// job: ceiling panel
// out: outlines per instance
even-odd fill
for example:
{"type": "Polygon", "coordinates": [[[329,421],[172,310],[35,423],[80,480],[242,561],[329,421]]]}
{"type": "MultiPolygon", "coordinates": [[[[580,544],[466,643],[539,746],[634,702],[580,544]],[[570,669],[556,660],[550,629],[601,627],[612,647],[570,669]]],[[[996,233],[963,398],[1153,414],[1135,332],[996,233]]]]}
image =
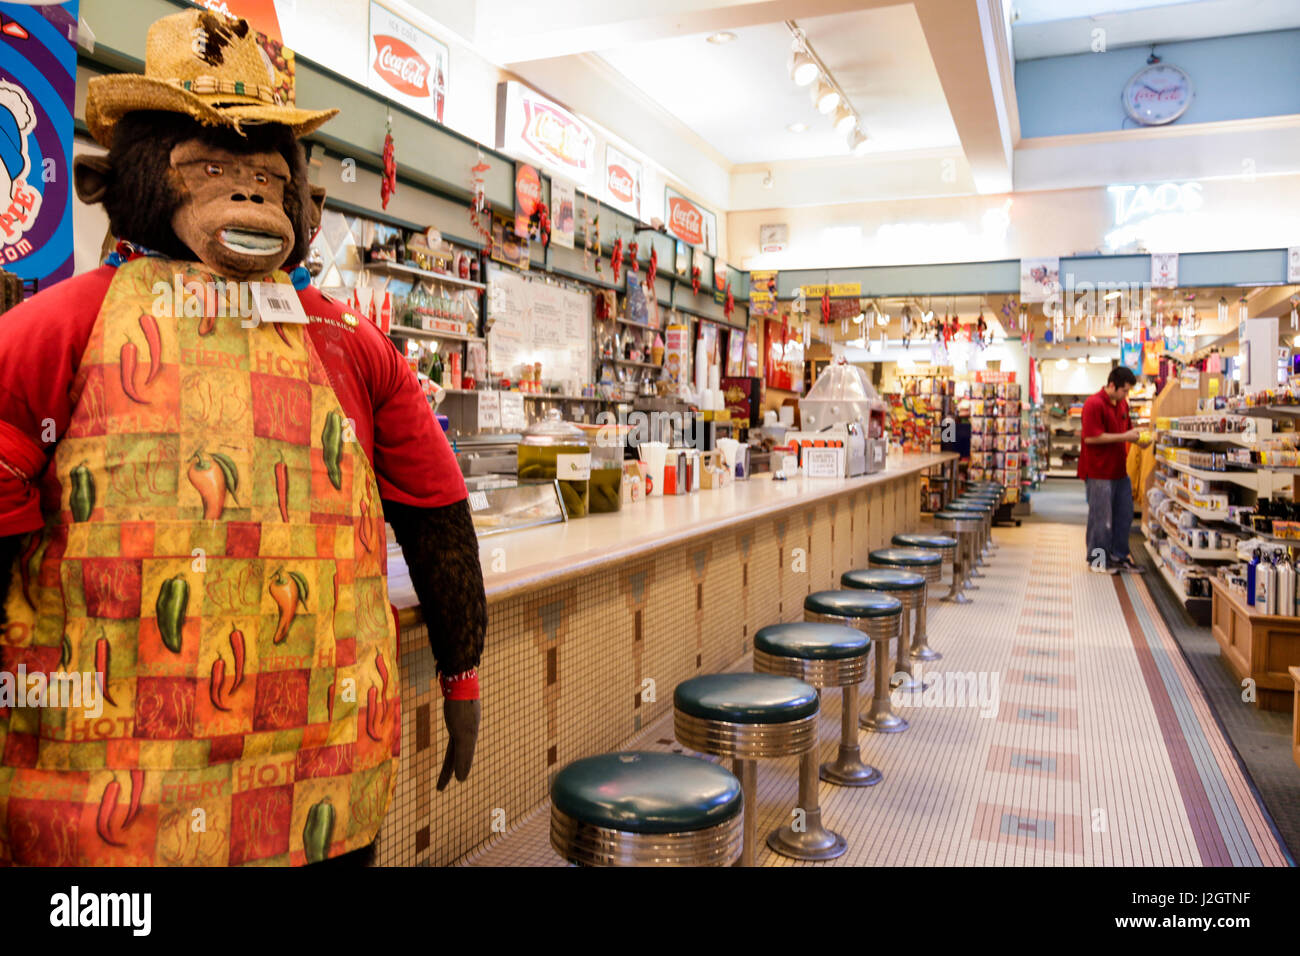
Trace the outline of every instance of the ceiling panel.
{"type": "MultiPolygon", "coordinates": [[[[788,77],[791,36],[782,22],[738,29],[734,41],[720,45],[707,43],[705,34],[626,46],[599,52],[611,66],[736,165],[848,155],[846,141],[812,105],[809,89],[796,87],[788,77]],[[791,133],[787,127],[797,123],[808,124],[805,133],[791,133]]],[[[875,153],[955,146],[959,142],[920,24],[910,3],[800,21],[812,45],[859,112],[875,153]]]]}

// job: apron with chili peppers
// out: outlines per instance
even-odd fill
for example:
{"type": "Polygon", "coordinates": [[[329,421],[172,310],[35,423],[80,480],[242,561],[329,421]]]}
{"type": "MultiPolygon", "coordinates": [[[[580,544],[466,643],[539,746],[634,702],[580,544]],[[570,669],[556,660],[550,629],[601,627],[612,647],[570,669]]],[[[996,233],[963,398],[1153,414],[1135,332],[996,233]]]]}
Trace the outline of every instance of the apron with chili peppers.
{"type": "MultiPolygon", "coordinates": [[[[384,576],[384,525],[374,476],[303,325],[245,326],[226,300],[191,286],[164,316],[157,313],[181,282],[214,289],[220,281],[198,265],[145,256],[120,266],[103,301],[75,382],[70,426],[59,442],[41,487],[47,523],[25,549],[4,606],[10,622],[0,643],[0,671],[81,674],[79,683],[103,680],[102,714],[69,694],[34,707],[29,678],[27,706],[0,711],[0,863],[51,865],[298,865],[365,846],[374,839],[393,793],[400,731],[395,633],[384,576]]],[[[282,272],[273,274],[286,294],[295,294],[282,272]]]]}

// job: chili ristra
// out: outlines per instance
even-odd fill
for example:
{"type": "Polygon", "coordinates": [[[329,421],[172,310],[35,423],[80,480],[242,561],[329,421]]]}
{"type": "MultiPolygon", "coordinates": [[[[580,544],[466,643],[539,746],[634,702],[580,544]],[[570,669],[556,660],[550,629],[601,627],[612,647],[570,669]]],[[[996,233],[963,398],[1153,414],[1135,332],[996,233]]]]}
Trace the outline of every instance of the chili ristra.
{"type": "Polygon", "coordinates": [[[309,864],[325,860],[331,843],[335,820],[335,811],[328,797],[311,806],[309,810],[304,827],[303,834],[304,853],[309,864]]]}
{"type": "Polygon", "coordinates": [[[139,325],[144,335],[149,352],[150,364],[150,369],[145,381],[146,386],[152,383],[162,371],[162,350],[159,329],[155,318],[148,313],[142,312],[139,319],[139,325]]]}
{"type": "Polygon", "coordinates": [[[322,432],[322,455],[329,481],[336,489],[341,490],[342,484],[341,459],[342,453],[342,417],[337,411],[331,411],[326,417],[322,432]]]}
{"type": "Polygon", "coordinates": [[[84,461],[71,470],[69,477],[71,484],[69,503],[74,521],[78,523],[88,521],[94,509],[96,501],[96,488],[93,476],[84,461]]]}
{"type": "Polygon", "coordinates": [[[180,654],[189,593],[189,583],[183,575],[177,575],[161,583],[156,603],[157,624],[163,644],[174,653],[180,654]]]}

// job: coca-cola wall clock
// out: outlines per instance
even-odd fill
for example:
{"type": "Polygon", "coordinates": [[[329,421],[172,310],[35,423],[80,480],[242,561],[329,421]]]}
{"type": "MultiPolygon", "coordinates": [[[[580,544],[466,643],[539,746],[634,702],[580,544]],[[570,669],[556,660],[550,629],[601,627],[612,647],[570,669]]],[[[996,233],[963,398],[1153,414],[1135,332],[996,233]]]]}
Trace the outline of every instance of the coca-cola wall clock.
{"type": "Polygon", "coordinates": [[[447,46],[373,0],[370,5],[367,85],[372,90],[393,101],[442,123],[444,119],[449,57],[447,46]]]}

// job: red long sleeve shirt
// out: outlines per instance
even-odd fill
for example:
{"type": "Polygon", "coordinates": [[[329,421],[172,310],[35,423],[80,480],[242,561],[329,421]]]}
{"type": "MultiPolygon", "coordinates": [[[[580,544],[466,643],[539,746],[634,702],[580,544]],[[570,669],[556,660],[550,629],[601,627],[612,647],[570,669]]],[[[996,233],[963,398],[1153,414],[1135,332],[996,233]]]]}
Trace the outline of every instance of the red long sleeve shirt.
{"type": "MultiPolygon", "coordinates": [[[[69,425],[72,409],[69,393],[92,329],[116,269],[106,266],[59,283],[0,316],[0,536],[23,534],[43,526],[38,480],[59,438],[69,425]]],[[[311,322],[306,331],[327,369],[343,410],[355,423],[356,438],[374,467],[382,498],[416,506],[439,507],[465,499],[467,493],[459,467],[413,373],[389,340],[367,320],[350,326],[341,319],[345,308],[310,286],[298,294],[311,322]]]]}

